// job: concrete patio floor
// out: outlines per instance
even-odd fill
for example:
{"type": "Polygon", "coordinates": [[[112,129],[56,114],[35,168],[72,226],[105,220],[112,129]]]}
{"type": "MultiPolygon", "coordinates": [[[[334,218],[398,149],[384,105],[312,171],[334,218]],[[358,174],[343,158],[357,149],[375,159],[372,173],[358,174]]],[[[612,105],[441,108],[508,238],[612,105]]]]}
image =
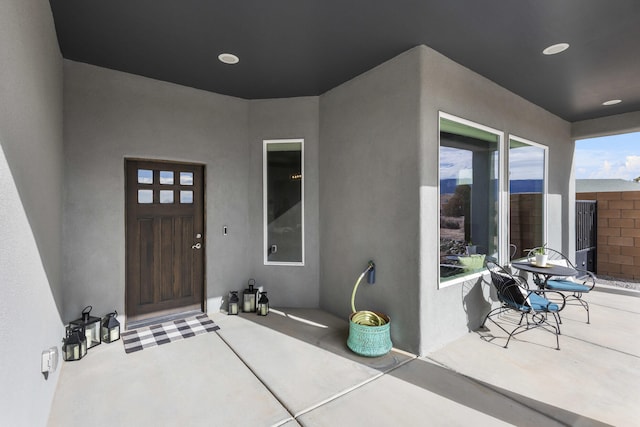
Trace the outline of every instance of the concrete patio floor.
{"type": "Polygon", "coordinates": [[[640,421],[640,316],[638,294],[624,295],[612,292],[592,292],[587,298],[591,305],[591,325],[586,324],[586,314],[579,306],[564,309],[560,351],[555,350],[555,336],[542,330],[532,330],[513,339],[505,350],[506,334],[490,322],[484,330],[473,332],[423,358],[394,350],[384,357],[368,358],[355,355],[346,348],[347,321],[316,309],[275,309],[267,316],[210,314],[221,330],[126,355],[121,342],[96,346],[79,362],[63,363],[48,425],[137,426],[395,426],[442,425],[595,426],[600,425],[633,426],[640,421]]]}

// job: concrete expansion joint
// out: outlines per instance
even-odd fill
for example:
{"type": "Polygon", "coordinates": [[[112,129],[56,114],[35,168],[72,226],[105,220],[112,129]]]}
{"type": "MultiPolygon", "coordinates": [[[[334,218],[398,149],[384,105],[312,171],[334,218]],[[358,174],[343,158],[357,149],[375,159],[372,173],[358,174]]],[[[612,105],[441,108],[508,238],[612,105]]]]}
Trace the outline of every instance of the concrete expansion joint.
{"type": "MultiPolygon", "coordinates": [[[[215,332],[222,341],[235,355],[255,377],[268,391],[280,404],[289,414],[291,417],[291,419],[295,419],[294,415],[291,411],[285,404],[260,376],[256,373],[234,348],[230,345],[218,331],[215,332]]],[[[281,422],[275,426],[281,425],[291,420],[290,419],[286,419],[281,422]]]]}
{"type": "Polygon", "coordinates": [[[295,416],[296,419],[301,416],[314,410],[322,406],[348,394],[366,385],[375,381],[410,362],[416,359],[418,357],[412,354],[412,358],[407,359],[399,363],[395,366],[368,379],[362,382],[333,395],[328,398],[298,412],[295,416]]]}
{"type": "Polygon", "coordinates": [[[410,357],[394,366],[360,383],[339,392],[329,397],[294,414],[290,408],[277,395],[268,385],[249,365],[233,347],[224,338],[217,330],[216,333],[222,341],[236,356],[254,376],[269,392],[291,416],[273,425],[272,427],[279,427],[293,420],[298,421],[298,418],[322,406],[338,399],[370,383],[375,381],[388,374],[398,369],[408,363],[418,358],[418,356],[409,353],[401,352],[410,357]]]}
{"type": "Polygon", "coordinates": [[[294,418],[290,417],[291,418],[287,418],[277,423],[272,425],[271,427],[279,427],[285,425],[291,421],[296,421],[294,418]]]}

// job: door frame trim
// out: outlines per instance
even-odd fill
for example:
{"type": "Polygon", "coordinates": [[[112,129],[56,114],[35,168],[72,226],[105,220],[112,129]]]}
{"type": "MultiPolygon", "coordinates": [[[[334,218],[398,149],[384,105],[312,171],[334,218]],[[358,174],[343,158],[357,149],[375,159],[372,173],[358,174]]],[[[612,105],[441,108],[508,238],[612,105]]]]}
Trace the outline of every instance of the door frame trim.
{"type": "Polygon", "coordinates": [[[128,253],[128,236],[127,217],[128,209],[127,192],[128,188],[127,175],[127,163],[135,161],[174,164],[180,164],[198,166],[202,167],[202,196],[203,204],[202,208],[203,220],[203,241],[205,241],[202,265],[202,301],[201,308],[203,313],[207,313],[207,248],[208,244],[207,231],[207,193],[206,189],[207,175],[207,166],[205,163],[167,159],[159,159],[139,157],[132,157],[126,156],[123,158],[124,176],[124,186],[123,190],[124,204],[124,210],[123,214],[124,222],[124,252],[125,262],[124,295],[124,310],[125,314],[124,325],[124,329],[127,330],[130,323],[136,324],[142,321],[138,320],[130,322],[127,315],[128,302],[128,270],[129,266],[128,253]]]}

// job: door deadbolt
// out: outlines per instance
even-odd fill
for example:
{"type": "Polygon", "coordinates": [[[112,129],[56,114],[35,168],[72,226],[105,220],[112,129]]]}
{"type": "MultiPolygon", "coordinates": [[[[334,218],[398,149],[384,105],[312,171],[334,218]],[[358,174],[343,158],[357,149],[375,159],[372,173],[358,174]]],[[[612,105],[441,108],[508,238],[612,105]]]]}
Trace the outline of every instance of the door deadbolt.
{"type": "Polygon", "coordinates": [[[196,242],[193,246],[192,244],[192,249],[200,249],[202,246],[200,242],[197,243],[196,242]]]}

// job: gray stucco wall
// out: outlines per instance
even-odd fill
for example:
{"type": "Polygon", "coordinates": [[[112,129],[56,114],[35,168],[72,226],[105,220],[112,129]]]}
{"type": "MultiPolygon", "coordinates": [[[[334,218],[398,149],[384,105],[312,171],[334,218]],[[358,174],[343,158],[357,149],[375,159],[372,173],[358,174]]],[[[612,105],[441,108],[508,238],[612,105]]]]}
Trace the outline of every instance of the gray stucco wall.
{"type": "Polygon", "coordinates": [[[392,316],[392,339],[397,347],[422,354],[436,349],[477,327],[492,304],[488,283],[480,279],[438,289],[438,228],[439,206],[438,183],[438,112],[443,111],[505,132],[549,146],[549,187],[548,208],[550,215],[547,240],[550,246],[569,252],[573,251],[573,144],[570,137],[570,124],[424,46],[419,46],[332,90],[321,96],[320,121],[320,186],[321,276],[320,297],[321,307],[346,318],[350,312],[349,303],[353,283],[369,258],[374,258],[378,267],[378,283],[374,286],[365,285],[358,290],[355,309],[377,309],[392,316]]]}
{"type": "Polygon", "coordinates": [[[605,136],[616,134],[620,134],[640,131],[640,111],[634,112],[581,121],[572,123],[571,128],[571,132],[572,136],[575,140],[605,136]]]}
{"type": "Polygon", "coordinates": [[[207,260],[206,267],[208,310],[217,310],[226,291],[244,288],[248,277],[255,277],[268,291],[275,306],[320,306],[347,319],[353,283],[370,258],[377,262],[377,284],[361,286],[356,299],[356,308],[381,310],[392,317],[392,338],[397,347],[424,354],[473,329],[489,303],[486,283],[466,283],[437,290],[437,263],[437,112],[441,110],[550,146],[548,244],[572,253],[574,194],[571,138],[637,130],[637,113],[569,124],[428,48],[420,46],[318,97],[255,101],[232,98],[69,61],[63,61],[59,52],[49,4],[41,0],[6,0],[0,3],[0,225],[0,281],[4,293],[0,303],[0,342],[9,343],[26,329],[30,339],[19,339],[19,354],[7,350],[0,355],[0,384],[13,386],[0,402],[0,425],[45,425],[58,373],[45,380],[38,370],[41,350],[60,344],[64,322],[74,319],[85,305],[92,304],[97,315],[115,309],[124,314],[124,158],[135,157],[205,163],[207,170],[207,260]],[[262,265],[262,139],[305,138],[306,266],[280,267],[262,265]],[[229,228],[229,236],[221,236],[224,224],[229,228]]]}
{"type": "Polygon", "coordinates": [[[40,371],[41,352],[53,346],[60,348],[64,327],[59,314],[62,304],[60,261],[62,209],[62,140],[63,132],[62,109],[62,60],[58,47],[49,3],[42,0],[3,0],[0,4],[0,260],[0,340],[2,347],[0,354],[0,384],[2,388],[0,403],[0,426],[37,426],[46,424],[61,366],[46,380],[40,371]]]}
{"type": "Polygon", "coordinates": [[[130,157],[203,163],[206,168],[206,286],[209,312],[219,310],[222,296],[245,282],[249,271],[247,243],[249,225],[248,216],[248,102],[242,100],[128,74],[64,60],[65,100],[65,182],[64,263],[65,305],[63,320],[68,321],[78,316],[85,305],[93,304],[95,314],[100,315],[115,309],[124,314],[125,292],[124,159],[130,157]],[[223,225],[228,226],[229,234],[222,236],[223,225]]]}
{"type": "Polygon", "coordinates": [[[319,97],[302,97],[300,98],[250,101],[249,114],[249,132],[250,166],[247,172],[249,176],[249,209],[250,225],[249,252],[252,269],[251,275],[268,293],[270,305],[281,307],[319,307],[319,174],[318,161],[319,139],[319,97]],[[264,265],[263,220],[263,139],[292,139],[304,138],[304,188],[305,266],[296,266],[264,265]]]}
{"type": "Polygon", "coordinates": [[[411,50],[322,95],[320,101],[320,246],[321,273],[320,302],[322,308],[346,319],[351,312],[350,301],[354,283],[371,258],[376,264],[376,284],[372,286],[364,283],[358,288],[355,303],[356,310],[371,310],[384,312],[391,317],[391,337],[396,347],[415,352],[419,351],[419,186],[418,132],[419,128],[419,57],[411,50]]]}
{"type": "Polygon", "coordinates": [[[438,110],[506,132],[505,139],[511,134],[549,146],[548,243],[550,247],[560,248],[570,253],[573,247],[573,218],[575,195],[573,189],[573,145],[570,135],[570,124],[425,46],[416,47],[412,52],[420,57],[421,126],[420,131],[421,163],[420,167],[421,257],[420,261],[421,313],[421,335],[420,352],[424,354],[442,346],[478,326],[490,305],[488,284],[478,280],[438,289],[438,220],[439,210],[438,177],[438,110]]]}

